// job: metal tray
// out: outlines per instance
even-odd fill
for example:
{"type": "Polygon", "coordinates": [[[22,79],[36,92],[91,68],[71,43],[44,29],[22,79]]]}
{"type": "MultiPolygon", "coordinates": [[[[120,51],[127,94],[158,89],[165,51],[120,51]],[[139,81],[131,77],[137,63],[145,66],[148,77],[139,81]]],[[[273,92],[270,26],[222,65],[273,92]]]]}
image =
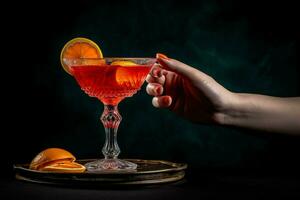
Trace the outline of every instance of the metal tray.
{"type": "MultiPolygon", "coordinates": [[[[183,179],[185,175],[185,169],[187,168],[187,164],[181,163],[175,163],[167,161],[159,160],[151,160],[129,159],[125,159],[131,162],[138,164],[138,167],[136,171],[126,172],[115,171],[111,172],[91,173],[92,172],[74,173],[68,173],[46,172],[38,171],[29,169],[29,164],[15,164],[14,168],[16,176],[16,179],[26,181],[38,183],[51,184],[66,186],[94,186],[98,187],[115,186],[124,186],[151,185],[169,183],[173,183],[183,179]]],[[[77,160],[76,162],[83,164],[92,161],[96,159],[87,159],[83,160],[77,160]]]]}

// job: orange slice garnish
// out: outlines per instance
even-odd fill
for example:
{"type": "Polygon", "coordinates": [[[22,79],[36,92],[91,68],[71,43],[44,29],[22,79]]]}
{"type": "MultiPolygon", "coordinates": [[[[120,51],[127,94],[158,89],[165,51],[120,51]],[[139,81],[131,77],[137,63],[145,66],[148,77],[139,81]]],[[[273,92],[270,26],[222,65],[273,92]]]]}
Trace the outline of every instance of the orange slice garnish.
{"type": "Polygon", "coordinates": [[[113,61],[110,65],[114,65],[125,66],[136,66],[137,64],[131,61],[123,60],[115,60],[117,61],[113,61]]]}
{"type": "Polygon", "coordinates": [[[84,166],[78,163],[74,162],[58,162],[44,167],[39,171],[51,171],[56,172],[73,173],[80,173],[85,171],[87,169],[84,166]]]}
{"type": "Polygon", "coordinates": [[[84,166],[80,164],[75,162],[76,159],[74,155],[70,153],[70,152],[60,148],[48,148],[37,154],[30,164],[29,169],[43,171],[49,171],[68,172],[73,173],[77,172],[81,172],[85,171],[85,167],[84,166]]]}
{"type": "MultiPolygon", "coordinates": [[[[73,39],[66,43],[61,52],[60,58],[61,64],[65,71],[71,75],[72,75],[72,71],[70,67],[66,64],[65,60],[68,59],[77,59],[86,58],[90,59],[93,64],[98,60],[92,60],[95,59],[103,58],[103,55],[101,50],[97,44],[89,39],[85,38],[78,37],[73,39]]],[[[90,64],[88,63],[82,63],[85,64],[90,64]]]]}
{"type": "Polygon", "coordinates": [[[49,148],[42,151],[38,154],[35,157],[30,164],[30,169],[38,169],[45,165],[46,165],[49,163],[60,160],[61,161],[68,161],[72,162],[75,161],[75,157],[69,152],[63,149],[59,148],[49,148]]]}
{"type": "MultiPolygon", "coordinates": [[[[118,68],[116,72],[116,82],[121,85],[125,83],[131,84],[130,83],[132,74],[131,76],[129,69],[123,68],[118,68]]],[[[137,64],[131,61],[121,60],[115,60],[117,61],[113,61],[110,65],[120,66],[125,67],[132,67],[137,66],[137,64]]]]}

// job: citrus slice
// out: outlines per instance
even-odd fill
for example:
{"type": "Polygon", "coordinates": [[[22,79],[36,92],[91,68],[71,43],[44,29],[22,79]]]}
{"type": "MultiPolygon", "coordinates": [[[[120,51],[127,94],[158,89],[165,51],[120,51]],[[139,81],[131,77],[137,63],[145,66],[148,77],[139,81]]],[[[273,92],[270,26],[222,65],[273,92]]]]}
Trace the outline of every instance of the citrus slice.
{"type": "Polygon", "coordinates": [[[78,163],[74,162],[57,162],[55,163],[50,164],[52,165],[48,165],[40,169],[40,171],[51,171],[56,172],[73,173],[80,173],[85,171],[87,169],[84,166],[78,163]]]}
{"type": "MultiPolygon", "coordinates": [[[[132,80],[131,79],[132,74],[131,74],[129,69],[123,68],[118,68],[116,72],[116,80],[118,84],[123,85],[125,83],[130,84],[132,80]]],[[[113,61],[110,65],[114,65],[126,67],[132,67],[137,66],[137,64],[131,61],[121,60],[115,60],[117,61],[113,61]]]]}
{"type": "Polygon", "coordinates": [[[113,61],[110,65],[114,65],[125,66],[136,66],[137,64],[131,61],[121,60],[115,60],[117,61],[113,61]]]}
{"type": "Polygon", "coordinates": [[[38,170],[41,168],[54,162],[60,161],[61,162],[71,162],[75,161],[75,157],[69,152],[63,149],[57,148],[49,148],[45,150],[36,155],[30,164],[29,168],[34,170],[38,170]]]}
{"type": "Polygon", "coordinates": [[[68,151],[60,148],[49,148],[42,151],[38,154],[34,158],[30,164],[29,169],[43,171],[51,171],[60,172],[77,173],[86,171],[84,166],[80,164],[75,162],[76,159],[75,156],[68,151]]]}
{"type": "Polygon", "coordinates": [[[68,59],[77,59],[86,58],[90,59],[94,64],[95,60],[92,59],[103,58],[103,55],[101,50],[97,44],[89,39],[85,38],[78,37],[73,39],[66,43],[61,52],[60,58],[61,64],[65,71],[71,75],[72,75],[72,71],[70,67],[66,64],[65,60],[68,59]]]}

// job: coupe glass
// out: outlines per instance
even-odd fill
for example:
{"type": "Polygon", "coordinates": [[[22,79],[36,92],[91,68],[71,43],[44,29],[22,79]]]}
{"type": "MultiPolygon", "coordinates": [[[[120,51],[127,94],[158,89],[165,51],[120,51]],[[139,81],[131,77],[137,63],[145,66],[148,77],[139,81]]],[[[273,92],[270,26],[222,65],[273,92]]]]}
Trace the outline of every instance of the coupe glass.
{"type": "Polygon", "coordinates": [[[117,142],[117,130],[122,118],[118,110],[118,105],[124,98],[133,96],[141,87],[152,66],[157,60],[153,58],[115,58],[89,59],[84,58],[80,59],[64,59],[64,61],[71,69],[72,73],[82,90],[91,97],[97,97],[104,105],[104,109],[100,119],[104,126],[106,137],[102,152],[105,158],[87,163],[85,166],[88,171],[97,172],[120,170],[136,170],[137,166],[136,164],[125,160],[118,159],[118,155],[120,154],[120,149],[117,142]]]}

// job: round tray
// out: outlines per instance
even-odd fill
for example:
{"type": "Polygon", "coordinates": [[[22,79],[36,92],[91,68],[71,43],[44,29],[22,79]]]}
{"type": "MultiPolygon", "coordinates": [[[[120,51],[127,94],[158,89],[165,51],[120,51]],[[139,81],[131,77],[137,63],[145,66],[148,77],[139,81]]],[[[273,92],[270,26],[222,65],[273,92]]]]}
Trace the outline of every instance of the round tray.
{"type": "MultiPolygon", "coordinates": [[[[187,164],[179,163],[175,163],[167,161],[159,160],[151,160],[129,159],[125,159],[129,161],[135,163],[139,166],[136,171],[126,172],[119,171],[95,173],[88,172],[78,173],[67,173],[47,172],[32,170],[29,169],[29,164],[18,164],[14,165],[16,176],[17,179],[31,182],[40,183],[73,186],[114,186],[147,185],[161,184],[166,183],[177,182],[185,177],[185,169],[187,168],[187,164]]],[[[86,159],[84,160],[77,160],[76,162],[83,164],[96,160],[94,159],[86,159]]]]}

